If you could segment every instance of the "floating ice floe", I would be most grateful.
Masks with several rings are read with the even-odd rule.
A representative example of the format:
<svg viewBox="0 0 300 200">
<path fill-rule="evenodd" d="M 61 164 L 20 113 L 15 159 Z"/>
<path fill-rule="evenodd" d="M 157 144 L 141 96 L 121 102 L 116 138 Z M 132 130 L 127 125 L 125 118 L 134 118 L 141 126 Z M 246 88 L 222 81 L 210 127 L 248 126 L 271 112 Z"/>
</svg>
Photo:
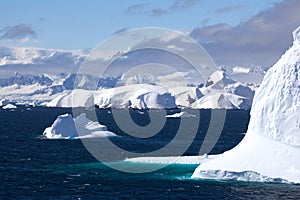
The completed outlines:
<svg viewBox="0 0 300 200">
<path fill-rule="evenodd" d="M 76 139 L 85 138 L 102 137 L 106 137 L 115 136 L 117 135 L 113 133 L 109 131 L 108 131 L 106 126 L 99 124 L 96 120 L 96 122 L 92 121 L 87 118 L 85 112 L 77 117 L 73 119 L 71 114 L 66 114 L 58 116 L 56 120 L 54 122 L 51 127 L 46 128 L 43 133 L 44 136 L 48 139 Z"/>
<path fill-rule="evenodd" d="M 216 158 L 200 165 L 195 171 L 192 177 L 197 178 L 227 180 L 253 181 L 264 182 L 281 182 L 300 183 L 300 80 L 300 27 L 293 32 L 294 40 L 293 45 L 267 73 L 261 85 L 256 92 L 251 111 L 251 117 L 245 138 L 234 148 L 220 155 Z"/>
<path fill-rule="evenodd" d="M 168 115 L 165 117 L 170 118 L 183 118 L 196 117 L 196 116 L 187 112 L 182 112 L 178 113 L 175 113 L 171 115 Z"/>
<path fill-rule="evenodd" d="M 12 104 L 8 104 L 4 106 L 3 105 L 2 109 L 15 109 L 18 107 Z"/>
</svg>

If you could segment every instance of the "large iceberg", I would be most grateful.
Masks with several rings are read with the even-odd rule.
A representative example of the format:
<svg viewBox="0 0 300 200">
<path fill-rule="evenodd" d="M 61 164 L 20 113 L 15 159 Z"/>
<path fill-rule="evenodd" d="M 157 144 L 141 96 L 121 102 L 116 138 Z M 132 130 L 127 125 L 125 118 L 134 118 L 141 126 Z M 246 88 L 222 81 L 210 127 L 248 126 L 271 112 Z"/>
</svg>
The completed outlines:
<svg viewBox="0 0 300 200">
<path fill-rule="evenodd" d="M 293 45 L 267 73 L 261 85 L 256 92 L 253 102 L 248 130 L 245 137 L 239 145 L 214 159 L 198 166 L 192 177 L 196 178 L 252 181 L 283 182 L 300 183 L 300 164 L 299 160 L 300 156 L 300 27 L 293 32 L 294 41 Z"/>
<path fill-rule="evenodd" d="M 43 135 L 48 139 L 75 139 L 82 138 L 103 137 L 116 136 L 115 134 L 107 130 L 106 126 L 102 125 L 97 122 L 92 121 L 87 118 L 85 113 L 82 113 L 82 114 L 75 118 L 73 118 L 71 114 L 65 114 L 58 116 L 56 120 L 54 122 L 51 127 L 48 127 L 44 130 Z"/>
</svg>

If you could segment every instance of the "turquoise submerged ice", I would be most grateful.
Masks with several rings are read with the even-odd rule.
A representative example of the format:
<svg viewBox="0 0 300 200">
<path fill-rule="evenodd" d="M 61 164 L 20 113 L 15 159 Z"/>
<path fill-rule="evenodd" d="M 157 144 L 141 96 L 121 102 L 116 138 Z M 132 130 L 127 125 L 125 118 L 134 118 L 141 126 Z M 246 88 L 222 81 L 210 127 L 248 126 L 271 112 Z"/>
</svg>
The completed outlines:
<svg viewBox="0 0 300 200">
<path fill-rule="evenodd" d="M 300 81 L 300 27 L 293 32 L 294 41 L 293 45 L 266 74 L 262 83 L 256 92 L 253 103 L 248 130 L 245 137 L 239 145 L 232 149 L 220 155 L 216 158 L 200 165 L 194 172 L 193 177 L 198 178 L 229 180 L 254 181 L 283 182 L 300 183 Z"/>
</svg>

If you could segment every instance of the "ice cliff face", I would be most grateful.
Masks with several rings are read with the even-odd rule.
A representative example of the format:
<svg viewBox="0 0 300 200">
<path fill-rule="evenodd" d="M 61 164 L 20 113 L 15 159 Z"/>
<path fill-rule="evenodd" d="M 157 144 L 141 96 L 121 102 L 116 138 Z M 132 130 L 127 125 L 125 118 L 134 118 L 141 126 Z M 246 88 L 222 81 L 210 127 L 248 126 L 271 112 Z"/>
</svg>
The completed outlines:
<svg viewBox="0 0 300 200">
<path fill-rule="evenodd" d="M 300 27 L 293 32 L 294 44 L 267 73 L 261 85 L 258 89 L 254 98 L 253 106 L 251 112 L 251 119 L 249 125 L 249 133 L 258 133 L 278 141 L 286 143 L 286 144 L 300 146 Z"/>
<path fill-rule="evenodd" d="M 300 27 L 299 27 L 295 30 L 294 30 L 293 34 L 294 44 L 297 43 L 299 44 L 300 42 Z"/>
<path fill-rule="evenodd" d="M 201 164 L 195 171 L 193 175 L 194 178 L 249 181 L 284 182 L 300 183 L 300 164 L 299 160 L 300 154 L 300 27 L 293 32 L 294 41 L 293 45 L 267 73 L 261 85 L 255 95 L 251 112 L 251 117 L 247 133 L 244 139 L 234 148 L 220 155 L 216 158 L 208 162 Z"/>
</svg>

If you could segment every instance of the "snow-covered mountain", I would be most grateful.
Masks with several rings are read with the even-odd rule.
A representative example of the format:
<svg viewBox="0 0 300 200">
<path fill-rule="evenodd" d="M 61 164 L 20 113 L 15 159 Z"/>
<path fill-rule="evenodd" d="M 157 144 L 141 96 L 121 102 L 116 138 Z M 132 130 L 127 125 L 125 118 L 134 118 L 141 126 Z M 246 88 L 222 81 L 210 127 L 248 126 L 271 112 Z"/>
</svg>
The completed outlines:
<svg viewBox="0 0 300 200">
<path fill-rule="evenodd" d="M 102 108 L 114 107 L 115 108 L 136 108 L 140 109 L 155 108 L 167 108 L 182 107 L 198 109 L 201 108 L 210 108 L 219 109 L 223 108 L 228 109 L 245 109 L 251 107 L 254 91 L 248 86 L 232 80 L 222 71 L 217 71 L 211 76 L 206 85 L 201 87 L 188 85 L 178 86 L 170 86 L 170 84 L 165 84 L 168 86 L 153 83 L 149 84 L 145 83 L 124 85 L 110 88 L 106 87 L 100 87 L 97 91 L 80 89 L 72 90 L 66 90 L 56 97 L 50 102 L 44 105 L 52 107 L 88 107 L 96 105 Z"/>
<path fill-rule="evenodd" d="M 56 107 L 64 107 L 97 105 L 101 108 L 114 107 L 122 108 L 126 107 L 137 108 L 169 108 L 173 107 L 206 108 L 242 109 L 251 107 L 254 90 L 253 84 L 234 80 L 226 72 L 221 70 L 214 73 L 205 83 L 197 82 L 198 79 L 193 72 L 179 72 L 167 74 L 154 75 L 148 74 L 134 74 L 129 76 L 125 74 L 103 77 L 95 77 L 91 74 L 74 74 L 83 61 L 87 56 L 89 51 L 73 51 L 46 49 L 24 48 L 0 47 L 0 97 L 6 105 L 9 102 L 21 104 L 32 104 Z M 80 98 L 73 102 L 74 98 L 74 94 L 80 93 Z M 248 71 L 239 69 L 238 72 L 248 73 Z M 73 89 L 76 82 L 76 90 Z"/>
<path fill-rule="evenodd" d="M 212 77 L 210 84 L 203 87 L 186 85 L 173 87 L 159 84 L 137 84 L 119 85 L 120 76 L 97 79 L 89 75 L 82 75 L 77 77 L 73 74 L 71 75 L 62 74 L 58 76 L 44 74 L 37 76 L 16 74 L 16 76 L 8 79 L 0 79 L 1 84 L 0 91 L 0 98 L 5 102 L 13 102 L 21 104 L 28 104 L 33 103 L 37 105 L 43 105 L 53 107 L 81 107 L 97 105 L 101 108 L 113 107 L 120 108 L 128 107 L 141 109 L 146 108 L 172 108 L 176 106 L 194 108 L 215 108 L 238 109 L 250 108 L 254 92 L 249 86 L 230 80 L 225 76 L 216 78 Z M 74 90 L 74 83 L 78 79 L 79 81 L 78 87 Z M 221 76 L 225 72 L 217 72 Z M 98 86 L 93 89 L 93 85 Z"/>
<path fill-rule="evenodd" d="M 233 69 L 226 73 L 229 73 L 232 79 L 245 84 L 251 85 L 254 89 L 258 88 L 258 87 L 262 81 L 266 73 L 266 71 L 259 66 L 257 66 L 250 68 L 240 67 L 236 66 L 238 67 L 231 68 Z"/>
<path fill-rule="evenodd" d="M 82 82 L 82 87 L 85 88 L 92 89 L 92 85 L 96 84 L 98 88 L 102 87 L 106 88 L 110 88 L 115 86 L 120 77 L 118 75 L 117 77 L 97 78 L 90 75 L 63 74 L 57 75 L 42 74 L 38 75 L 29 75 L 31 74 L 22 75 L 16 72 L 15 76 L 0 79 L 0 99 L 6 99 L 6 101 L 15 102 L 22 104 L 28 104 L 33 102 L 38 105 L 43 103 L 48 102 L 64 94 L 68 94 L 73 90 L 74 84 L 77 79 L 82 80 L 90 80 L 85 83 Z"/>
</svg>

